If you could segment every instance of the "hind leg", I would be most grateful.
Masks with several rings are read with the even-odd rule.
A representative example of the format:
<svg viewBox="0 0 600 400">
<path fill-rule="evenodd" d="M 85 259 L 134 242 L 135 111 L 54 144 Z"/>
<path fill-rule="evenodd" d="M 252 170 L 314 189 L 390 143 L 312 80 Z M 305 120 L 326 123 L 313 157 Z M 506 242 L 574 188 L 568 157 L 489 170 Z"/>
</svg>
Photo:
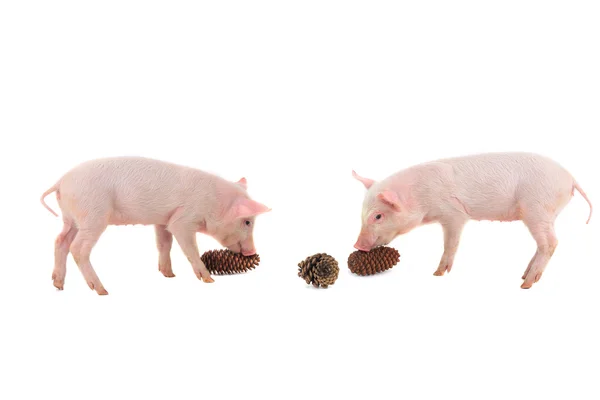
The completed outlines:
<svg viewBox="0 0 600 400">
<path fill-rule="evenodd" d="M 538 282 L 542 275 L 557 246 L 558 242 L 554 230 L 554 220 L 526 220 L 525 223 L 530 231 L 537 244 L 537 250 L 528 267 L 524 275 L 524 281 L 521 288 L 528 289 L 532 287 L 534 283 Z"/>
<path fill-rule="evenodd" d="M 91 250 L 98 240 L 99 238 L 106 228 L 106 224 L 99 224 L 98 223 L 91 225 L 80 225 L 80 228 L 75 238 L 70 247 L 71 252 L 81 272 L 89 287 L 100 295 L 107 295 L 108 293 L 102 284 L 92 266 L 90 259 Z"/>
<path fill-rule="evenodd" d="M 63 290 L 66 273 L 66 265 L 69 249 L 78 231 L 76 227 L 69 221 L 64 221 L 63 229 L 56 239 L 55 244 L 55 263 L 52 275 L 53 284 L 58 290 Z"/>
<path fill-rule="evenodd" d="M 558 244 L 554 228 L 554 223 L 557 217 L 568 203 L 572 194 L 572 178 L 568 174 L 550 187 L 543 185 L 536 188 L 535 192 L 539 193 L 534 201 L 528 198 L 522 202 L 523 220 L 537 244 L 537 250 L 530 262 L 522 278 L 524 281 L 521 287 L 525 289 L 531 288 L 541 277 Z"/>
<path fill-rule="evenodd" d="M 526 270 L 523 275 L 521 279 L 523 279 L 524 280 L 531 269 L 531 267 L 534 262 L 534 261 L 538 254 L 538 253 L 537 249 L 534 255 L 530 261 Z"/>
</svg>

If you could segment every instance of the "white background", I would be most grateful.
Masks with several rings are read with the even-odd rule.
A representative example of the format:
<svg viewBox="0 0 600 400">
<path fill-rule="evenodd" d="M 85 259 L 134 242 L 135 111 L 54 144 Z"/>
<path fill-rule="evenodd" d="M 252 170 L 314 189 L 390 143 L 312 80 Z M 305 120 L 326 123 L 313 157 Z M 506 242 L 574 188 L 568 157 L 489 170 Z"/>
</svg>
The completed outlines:
<svg viewBox="0 0 600 400">
<path fill-rule="evenodd" d="M 359 231 L 363 186 L 351 178 L 351 170 L 378 180 L 418 162 L 485 151 L 526 150 L 550 156 L 570 170 L 595 204 L 600 204 L 597 146 L 591 145 L 600 131 L 600 4 L 596 1 L 413 2 L 345 1 L 102 1 L 4 1 L 0 5 L 0 94 L 2 249 L 0 304 L 0 399 L 228 398 L 583 399 L 598 399 L 600 278 L 598 216 L 587 226 L 588 206 L 577 193 L 556 223 L 559 245 L 541 281 L 530 290 L 520 290 L 520 278 L 536 247 L 522 223 L 472 222 L 467 225 L 452 272 L 443 278 L 432 276 L 442 253 L 442 231 L 437 225 L 419 228 L 391 243 L 401 252 L 401 262 L 383 275 L 365 278 L 351 275 L 346 262 Z M 92 253 L 92 261 L 110 296 L 99 296 L 89 290 L 70 256 L 64 292 L 52 288 L 53 242 L 63 224 L 40 205 L 39 196 L 69 169 L 86 159 L 116 155 L 144 155 L 209 170 L 231 180 L 247 177 L 251 196 L 274 210 L 258 218 L 254 236 L 262 262 L 256 270 L 242 276 L 216 276 L 214 285 L 198 282 L 177 244 L 171 251 L 176 278 L 166 279 L 158 272 L 153 227 L 109 227 Z M 318 251 L 337 258 L 341 269 L 337 282 L 327 290 L 312 289 L 297 276 L 297 263 Z M 219 246 L 212 238 L 199 237 L 202 252 Z M 47 201 L 56 210 L 54 194 Z"/>
</svg>

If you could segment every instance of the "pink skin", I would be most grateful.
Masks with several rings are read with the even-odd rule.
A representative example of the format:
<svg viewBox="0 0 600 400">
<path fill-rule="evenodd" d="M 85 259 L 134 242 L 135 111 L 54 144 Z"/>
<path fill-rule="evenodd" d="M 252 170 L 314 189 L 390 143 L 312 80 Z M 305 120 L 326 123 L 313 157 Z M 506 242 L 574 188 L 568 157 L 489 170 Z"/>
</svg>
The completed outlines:
<svg viewBox="0 0 600 400">
<path fill-rule="evenodd" d="M 354 247 L 362 251 L 369 251 L 375 247 L 389 244 L 394 238 L 424 224 L 441 223 L 444 234 L 444 252 L 434 275 L 439 276 L 451 271 L 463 228 L 468 220 L 513 221 L 520 220 L 524 222 L 537 244 L 537 249 L 524 274 L 522 288 L 527 289 L 539 280 L 553 254 L 558 242 L 554 231 L 554 221 L 577 190 L 591 207 L 587 223 L 591 220 L 592 208 L 590 200 L 568 171 L 552 160 L 536 154 L 511 152 L 513 153 L 491 153 L 437 160 L 421 164 L 405 169 L 379 182 L 360 176 L 353 171 L 354 178 L 362 182 L 367 190 L 363 204 L 362 217 L 362 228 Z"/>
<path fill-rule="evenodd" d="M 256 216 L 269 211 L 269 208 L 253 200 L 248 195 L 246 178 L 231 183 L 219 177 L 196 169 L 165 162 L 139 157 L 116 157 L 85 162 L 69 171 L 52 187 L 42 195 L 42 204 L 55 215 L 57 215 L 43 200 L 49 194 L 56 191 L 57 200 L 62 212 L 64 226 L 55 243 L 55 264 L 52 276 L 54 286 L 61 290 L 64 286 L 67 255 L 71 253 L 90 288 L 102 295 L 108 294 L 95 272 L 90 261 L 91 250 L 108 225 L 155 225 L 156 243 L 159 254 L 159 270 L 165 277 L 174 277 L 171 265 L 170 252 L 174 237 L 190 262 L 197 277 L 205 282 L 214 282 L 201 259 L 196 241 L 196 233 L 200 232 L 211 236 L 231 250 L 246 255 L 256 254 L 253 238 L 253 230 Z"/>
</svg>

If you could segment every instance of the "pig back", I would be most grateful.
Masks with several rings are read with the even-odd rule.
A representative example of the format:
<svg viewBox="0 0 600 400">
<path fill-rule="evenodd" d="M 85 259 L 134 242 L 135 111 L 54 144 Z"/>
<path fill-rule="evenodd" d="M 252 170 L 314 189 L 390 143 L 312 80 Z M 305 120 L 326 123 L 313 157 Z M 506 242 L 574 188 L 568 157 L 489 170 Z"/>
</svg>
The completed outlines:
<svg viewBox="0 0 600 400">
<path fill-rule="evenodd" d="M 60 189 L 63 198 L 72 199 L 80 207 L 106 211 L 110 224 L 118 225 L 129 224 L 166 224 L 169 218 L 178 207 L 188 207 L 200 204 L 210 207 L 212 187 L 216 178 L 202 171 L 166 162 L 139 157 L 116 157 L 89 161 L 80 165 L 67 173 L 61 180 Z"/>
<path fill-rule="evenodd" d="M 559 190 L 568 189 L 572 183 L 572 179 L 569 173 L 556 162 L 548 158 L 536 154 L 535 153 L 491 153 L 452 159 L 446 161 L 453 168 L 453 190 L 458 198 L 467 208 L 471 217 L 476 219 L 509 220 L 519 219 L 524 199 L 535 194 L 541 200 L 553 198 Z"/>
</svg>

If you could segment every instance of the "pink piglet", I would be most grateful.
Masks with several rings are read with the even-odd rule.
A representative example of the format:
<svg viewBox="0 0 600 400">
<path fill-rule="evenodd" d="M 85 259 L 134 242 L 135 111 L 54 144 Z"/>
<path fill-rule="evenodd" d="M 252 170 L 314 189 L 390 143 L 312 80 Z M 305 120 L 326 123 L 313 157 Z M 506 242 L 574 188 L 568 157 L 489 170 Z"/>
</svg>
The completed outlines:
<svg viewBox="0 0 600 400">
<path fill-rule="evenodd" d="M 443 159 L 424 163 L 402 170 L 379 182 L 353 174 L 367 189 L 362 208 L 362 229 L 354 247 L 366 252 L 375 247 L 388 244 L 397 236 L 408 232 L 418 226 L 430 223 L 442 224 L 444 235 L 444 251 L 435 275 L 440 276 L 451 270 L 463 228 L 468 220 L 514 221 L 522 220 L 537 243 L 537 249 L 522 277 L 524 281 L 521 287 L 527 289 L 540 279 L 558 243 L 554 229 L 555 220 L 577 190 L 589 204 L 590 211 L 587 223 L 591 219 L 592 207 L 590 200 L 572 175 L 556 162 L 546 157 L 530 153 L 509 152 L 505 153 L 490 153 Z"/>
<path fill-rule="evenodd" d="M 174 277 L 171 265 L 170 252 L 174 237 L 191 264 L 196 276 L 205 282 L 214 282 L 201 259 L 196 240 L 196 231 L 210 235 L 230 250 L 247 255 L 254 255 L 256 251 L 253 240 L 253 230 L 256 216 L 269 211 L 268 207 L 251 199 L 246 190 L 246 179 L 242 178 L 237 182 L 230 182 L 217 176 L 193 168 L 141 157 L 115 157 L 84 162 L 69 171 L 41 196 L 42 204 L 55 215 L 57 215 L 43 200 L 48 194 L 55 192 L 65 225 L 55 241 L 55 264 L 52 278 L 55 287 L 62 290 L 64 286 L 67 255 L 71 253 L 89 287 L 100 295 L 108 294 L 93 268 L 90 259 L 92 249 L 108 225 L 124 225 L 131 224 L 154 225 L 159 256 L 159 270 L 165 277 Z"/>
</svg>

